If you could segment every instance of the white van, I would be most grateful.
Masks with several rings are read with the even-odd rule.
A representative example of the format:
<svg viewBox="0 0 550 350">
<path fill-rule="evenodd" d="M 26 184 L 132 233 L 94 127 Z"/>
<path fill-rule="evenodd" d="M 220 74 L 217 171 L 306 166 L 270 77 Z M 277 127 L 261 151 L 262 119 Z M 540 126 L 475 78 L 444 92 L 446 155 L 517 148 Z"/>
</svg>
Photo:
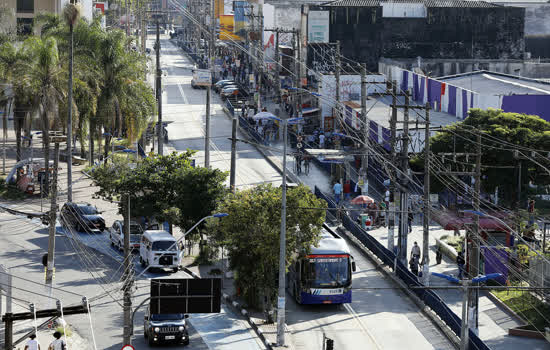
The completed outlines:
<svg viewBox="0 0 550 350">
<path fill-rule="evenodd" d="M 142 267 L 158 268 L 163 269 L 171 269 L 175 272 L 177 272 L 181 261 L 181 253 L 176 240 L 171 234 L 163 230 L 145 230 L 142 236 L 140 247 L 140 262 Z"/>
</svg>

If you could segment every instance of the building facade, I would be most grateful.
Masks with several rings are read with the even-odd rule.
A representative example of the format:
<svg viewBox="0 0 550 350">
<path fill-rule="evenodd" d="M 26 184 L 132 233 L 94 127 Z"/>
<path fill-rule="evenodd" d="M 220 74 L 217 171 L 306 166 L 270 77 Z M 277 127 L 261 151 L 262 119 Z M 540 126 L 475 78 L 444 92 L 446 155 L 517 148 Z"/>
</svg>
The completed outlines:
<svg viewBox="0 0 550 350">
<path fill-rule="evenodd" d="M 419 57 L 433 59 L 441 58 L 466 59 L 523 59 L 525 49 L 524 34 L 525 8 L 506 7 L 481 1 L 449 0 L 395 0 L 391 1 L 369 0 L 339 0 L 317 6 L 310 6 L 310 14 L 315 11 L 327 11 L 329 20 L 328 30 L 330 42 L 340 41 L 342 55 L 355 61 L 367 63 L 367 70 L 376 71 L 380 57 L 393 58 L 414 58 Z"/>
</svg>

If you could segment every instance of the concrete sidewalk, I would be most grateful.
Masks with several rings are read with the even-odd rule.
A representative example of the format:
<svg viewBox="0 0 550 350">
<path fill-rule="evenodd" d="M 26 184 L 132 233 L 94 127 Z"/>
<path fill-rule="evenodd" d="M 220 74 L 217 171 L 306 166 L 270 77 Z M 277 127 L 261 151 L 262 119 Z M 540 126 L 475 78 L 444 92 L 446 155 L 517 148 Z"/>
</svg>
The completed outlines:
<svg viewBox="0 0 550 350">
<path fill-rule="evenodd" d="M 490 348 L 509 350 L 525 347 L 532 349 L 550 349 L 550 343 L 544 340 L 538 339 L 522 338 L 508 335 L 508 329 L 523 325 L 522 321 L 509 313 L 499 305 L 495 304 L 486 294 L 481 293 L 479 303 L 479 336 Z M 295 171 L 295 160 L 287 158 L 287 170 L 291 179 L 302 182 L 312 189 L 317 186 L 325 193 L 332 193 L 330 176 L 312 162 L 309 175 L 296 176 Z M 436 244 L 435 238 L 439 238 L 444 235 L 452 235 L 453 231 L 444 230 L 438 225 L 431 225 L 430 230 L 430 271 L 458 276 L 458 268 L 455 262 L 446 257 L 443 258 L 442 263 L 438 265 L 435 258 Z M 437 293 L 459 317 L 462 313 L 462 292 L 458 290 L 438 290 Z M 415 240 L 422 247 L 423 230 L 422 225 L 413 225 L 413 231 L 408 235 L 409 250 Z M 387 228 L 378 228 L 368 232 L 386 247 L 387 245 Z M 282 154 L 265 149 L 266 158 L 282 169 Z M 451 283 L 431 275 L 429 285 L 438 286 L 448 285 Z M 273 142 L 272 146 L 282 149 L 282 141 Z M 274 112 L 274 104 L 267 103 L 266 105 L 269 111 Z M 397 233 L 394 238 L 397 239 Z"/>
</svg>

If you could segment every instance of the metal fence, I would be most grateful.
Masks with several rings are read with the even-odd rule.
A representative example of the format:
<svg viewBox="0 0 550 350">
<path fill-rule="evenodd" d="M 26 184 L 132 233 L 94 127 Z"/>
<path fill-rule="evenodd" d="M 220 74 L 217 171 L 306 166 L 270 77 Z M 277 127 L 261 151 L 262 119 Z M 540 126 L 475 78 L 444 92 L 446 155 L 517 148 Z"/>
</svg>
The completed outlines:
<svg viewBox="0 0 550 350">
<path fill-rule="evenodd" d="M 461 318 L 456 315 L 441 299 L 435 292 L 425 289 L 410 288 L 424 286 L 418 280 L 416 276 L 409 271 L 400 261 L 396 261 L 396 255 L 385 247 L 358 224 L 347 214 L 342 214 L 342 225 L 386 265 L 393 269 L 397 276 L 408 286 L 412 292 L 437 314 L 437 315 L 456 335 L 460 337 L 461 327 Z M 469 333 L 469 343 L 470 349 L 485 350 L 490 349 L 477 335 L 470 330 Z M 316 186 L 315 191 L 316 196 L 326 201 L 329 208 L 337 208 L 336 203 Z"/>
<path fill-rule="evenodd" d="M 248 119 L 243 117 L 239 115 L 239 126 L 246 131 L 256 144 L 267 145 L 267 141 L 256 131 L 255 125 L 250 123 Z M 228 99 L 226 100 L 225 105 L 226 108 L 233 117 L 235 116 L 235 108 Z"/>
<path fill-rule="evenodd" d="M 533 287 L 550 288 L 550 267 L 546 260 L 545 260 L 540 257 L 536 256 L 529 260 L 529 268 L 528 272 L 529 276 L 529 284 Z M 543 297 L 550 302 L 550 292 L 545 291 L 540 293 L 541 297 Z"/>
</svg>

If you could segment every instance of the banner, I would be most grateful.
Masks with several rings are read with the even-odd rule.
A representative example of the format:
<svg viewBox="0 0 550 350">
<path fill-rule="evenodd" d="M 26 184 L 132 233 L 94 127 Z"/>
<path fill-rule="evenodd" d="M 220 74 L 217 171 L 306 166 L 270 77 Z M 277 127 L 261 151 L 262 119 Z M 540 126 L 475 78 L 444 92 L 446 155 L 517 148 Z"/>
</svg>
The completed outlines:
<svg viewBox="0 0 550 350">
<path fill-rule="evenodd" d="M 215 13 L 215 17 L 218 18 L 219 18 L 220 15 L 224 15 L 224 0 L 216 0 L 214 1 Z"/>
<path fill-rule="evenodd" d="M 308 43 L 329 43 L 329 11 L 310 11 L 308 17 Z"/>
<path fill-rule="evenodd" d="M 234 19 L 233 15 L 220 15 L 219 20 L 220 18 L 220 32 L 219 39 L 223 41 L 241 40 L 240 39 L 240 37 L 234 34 Z"/>
<path fill-rule="evenodd" d="M 234 32 L 239 35 L 243 37 L 245 35 L 244 31 L 247 24 L 247 18 L 245 15 L 251 13 L 251 5 L 246 1 L 233 1 L 234 7 Z"/>
</svg>

